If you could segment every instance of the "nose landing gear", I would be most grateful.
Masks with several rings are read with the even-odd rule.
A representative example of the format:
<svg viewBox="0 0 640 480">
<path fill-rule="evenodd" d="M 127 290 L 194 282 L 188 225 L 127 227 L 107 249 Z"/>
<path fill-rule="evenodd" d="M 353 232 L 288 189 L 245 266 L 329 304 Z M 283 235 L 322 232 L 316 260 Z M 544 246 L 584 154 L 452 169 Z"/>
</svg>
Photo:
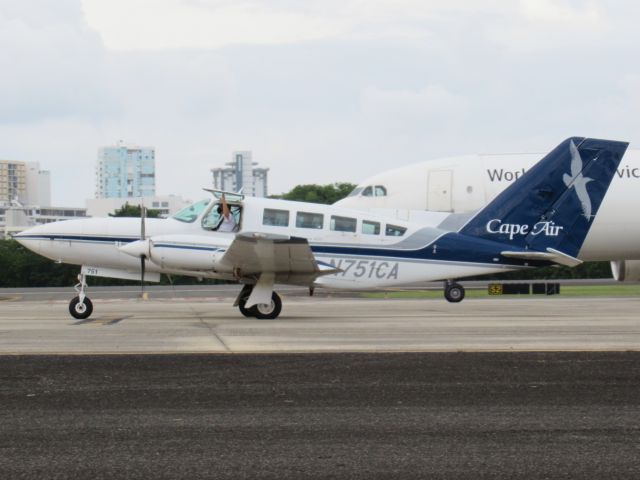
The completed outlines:
<svg viewBox="0 0 640 480">
<path fill-rule="evenodd" d="M 93 308 L 91 300 L 86 295 L 85 291 L 87 287 L 86 276 L 82 273 L 78 275 L 79 283 L 74 286 L 74 290 L 79 294 L 71 300 L 69 304 L 69 311 L 72 316 L 77 319 L 86 319 L 92 314 Z"/>
</svg>

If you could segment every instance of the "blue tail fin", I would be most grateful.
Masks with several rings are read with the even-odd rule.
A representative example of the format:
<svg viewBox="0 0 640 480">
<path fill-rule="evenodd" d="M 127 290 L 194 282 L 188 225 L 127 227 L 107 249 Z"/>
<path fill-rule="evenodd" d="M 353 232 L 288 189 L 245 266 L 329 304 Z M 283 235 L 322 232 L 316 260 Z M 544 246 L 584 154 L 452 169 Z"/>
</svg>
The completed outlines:
<svg viewBox="0 0 640 480">
<path fill-rule="evenodd" d="M 542 251 L 551 248 L 573 257 L 577 256 L 600 205 L 628 145 L 624 142 L 574 137 L 564 141 L 535 165 L 525 174 L 499 195 L 464 226 L 459 233 L 501 242 L 520 249 Z"/>
</svg>

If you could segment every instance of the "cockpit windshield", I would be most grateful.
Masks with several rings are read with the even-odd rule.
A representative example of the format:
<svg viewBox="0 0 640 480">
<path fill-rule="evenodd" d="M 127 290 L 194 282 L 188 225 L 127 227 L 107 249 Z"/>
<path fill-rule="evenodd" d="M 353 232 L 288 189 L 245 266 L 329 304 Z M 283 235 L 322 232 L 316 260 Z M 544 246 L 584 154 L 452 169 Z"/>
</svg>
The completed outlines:
<svg viewBox="0 0 640 480">
<path fill-rule="evenodd" d="M 363 187 L 356 187 L 354 190 L 349 193 L 348 197 L 351 197 L 358 196 L 363 189 Z"/>
<path fill-rule="evenodd" d="M 179 221 L 187 223 L 193 223 L 200 215 L 211 201 L 210 199 L 206 199 L 195 203 L 187 207 L 175 214 L 172 218 Z"/>
</svg>

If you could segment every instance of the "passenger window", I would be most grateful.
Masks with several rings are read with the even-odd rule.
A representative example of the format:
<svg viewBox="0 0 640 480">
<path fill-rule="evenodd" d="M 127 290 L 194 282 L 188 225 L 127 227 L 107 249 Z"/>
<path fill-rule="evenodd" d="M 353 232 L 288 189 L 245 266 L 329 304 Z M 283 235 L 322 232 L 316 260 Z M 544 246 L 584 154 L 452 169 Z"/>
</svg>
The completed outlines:
<svg viewBox="0 0 640 480">
<path fill-rule="evenodd" d="M 375 196 L 378 197 L 385 196 L 387 195 L 387 191 L 385 187 L 381 185 L 376 185 L 375 188 Z"/>
<path fill-rule="evenodd" d="M 287 227 L 289 224 L 289 211 L 285 210 L 269 209 L 265 209 L 263 215 L 263 225 L 272 226 Z"/>
<path fill-rule="evenodd" d="M 355 218 L 351 218 L 338 216 L 331 216 L 330 228 L 332 231 L 349 232 L 356 232 L 357 221 Z"/>
<path fill-rule="evenodd" d="M 379 222 L 367 221 L 365 219 L 362 223 L 362 233 L 364 234 L 375 235 L 379 235 L 380 233 L 381 227 L 380 229 L 381 225 Z"/>
<path fill-rule="evenodd" d="M 368 197 L 373 196 L 373 190 L 371 186 L 369 186 L 365 188 L 364 189 L 362 192 L 362 196 L 366 196 Z"/>
<path fill-rule="evenodd" d="M 404 227 L 387 224 L 386 226 L 385 235 L 390 236 L 400 236 L 404 235 L 407 229 Z"/>
<path fill-rule="evenodd" d="M 324 216 L 321 214 L 305 212 L 298 212 L 296 216 L 296 227 L 301 228 L 322 229 L 323 227 Z"/>
</svg>

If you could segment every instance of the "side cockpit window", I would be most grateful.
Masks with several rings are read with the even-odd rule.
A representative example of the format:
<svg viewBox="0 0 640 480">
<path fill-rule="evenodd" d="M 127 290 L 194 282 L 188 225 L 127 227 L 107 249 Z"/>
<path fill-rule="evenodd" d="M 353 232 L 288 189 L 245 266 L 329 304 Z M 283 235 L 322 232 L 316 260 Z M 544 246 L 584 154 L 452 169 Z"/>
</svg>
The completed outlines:
<svg viewBox="0 0 640 480">
<path fill-rule="evenodd" d="M 224 222 L 222 213 L 223 209 L 221 203 L 215 203 L 212 207 L 202 219 L 202 227 L 208 230 L 234 232 L 239 230 L 241 219 L 241 206 L 232 204 L 229 204 L 230 220 L 226 221 L 225 227 L 221 228 Z"/>
</svg>

